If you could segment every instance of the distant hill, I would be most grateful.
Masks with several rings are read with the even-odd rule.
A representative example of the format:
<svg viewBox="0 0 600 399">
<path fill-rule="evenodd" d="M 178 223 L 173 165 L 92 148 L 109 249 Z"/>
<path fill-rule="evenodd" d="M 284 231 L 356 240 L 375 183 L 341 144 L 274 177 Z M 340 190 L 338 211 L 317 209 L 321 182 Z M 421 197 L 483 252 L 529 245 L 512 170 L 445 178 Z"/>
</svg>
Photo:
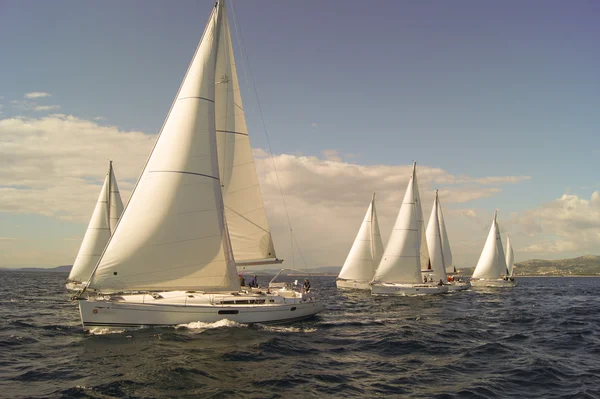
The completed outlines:
<svg viewBox="0 0 600 399">
<path fill-rule="evenodd" d="M 579 257 L 557 260 L 547 260 L 535 259 L 517 263 L 515 265 L 515 274 L 518 275 L 569 275 L 600 275 L 600 256 L 588 255 Z"/>
<path fill-rule="evenodd" d="M 34 272 L 53 272 L 68 273 L 71 271 L 72 265 L 61 265 L 63 266 L 59 266 L 51 268 L 32 267 L 20 268 L 6 268 L 2 270 L 5 270 L 21 271 Z"/>
<path fill-rule="evenodd" d="M 519 276 L 557 276 L 600 275 L 600 256 L 590 255 L 580 256 L 580 257 L 556 260 L 550 260 L 534 259 L 521 262 L 515 263 L 515 275 Z M 462 274 L 469 275 L 473 274 L 474 268 L 462 268 L 459 269 Z"/>
</svg>

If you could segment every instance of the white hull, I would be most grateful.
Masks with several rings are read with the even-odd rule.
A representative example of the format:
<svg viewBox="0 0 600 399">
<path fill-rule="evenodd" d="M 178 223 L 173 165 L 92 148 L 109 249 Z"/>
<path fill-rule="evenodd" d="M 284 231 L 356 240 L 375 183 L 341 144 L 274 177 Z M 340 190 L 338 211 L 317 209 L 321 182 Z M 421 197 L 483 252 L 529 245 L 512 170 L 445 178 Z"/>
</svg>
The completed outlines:
<svg viewBox="0 0 600 399">
<path fill-rule="evenodd" d="M 468 282 L 451 282 L 449 283 L 444 285 L 447 286 L 449 291 L 455 291 L 466 290 L 470 288 L 472 283 Z"/>
<path fill-rule="evenodd" d="M 291 291 L 268 294 L 264 292 L 234 295 L 228 294 L 203 294 L 178 291 L 155 294 L 139 294 L 80 300 L 79 304 L 83 327 L 88 328 L 100 326 L 117 328 L 151 326 L 166 326 L 199 322 L 210 323 L 225 319 L 241 323 L 280 323 L 298 320 L 310 317 L 324 310 L 324 306 L 310 294 L 303 294 Z"/>
<path fill-rule="evenodd" d="M 501 279 L 471 279 L 470 281 L 472 286 L 475 287 L 501 288 L 509 288 L 514 287 L 518 285 L 518 281 L 513 281 Z"/>
<path fill-rule="evenodd" d="M 370 281 L 361 281 L 351 280 L 337 279 L 336 282 L 337 288 L 342 289 L 347 289 L 366 290 L 370 290 L 371 286 L 370 285 Z"/>
<path fill-rule="evenodd" d="M 382 283 L 378 284 L 372 284 L 371 289 L 372 295 L 395 295 L 399 296 L 412 295 L 423 295 L 442 294 L 448 292 L 448 287 L 444 285 L 428 284 L 407 284 Z"/>
</svg>

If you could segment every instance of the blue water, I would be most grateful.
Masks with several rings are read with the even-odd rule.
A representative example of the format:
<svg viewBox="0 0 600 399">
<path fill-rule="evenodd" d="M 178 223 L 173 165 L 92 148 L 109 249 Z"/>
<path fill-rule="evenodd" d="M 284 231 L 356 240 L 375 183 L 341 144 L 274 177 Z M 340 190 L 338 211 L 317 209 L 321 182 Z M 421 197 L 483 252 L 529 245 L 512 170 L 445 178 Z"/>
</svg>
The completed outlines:
<svg viewBox="0 0 600 399">
<path fill-rule="evenodd" d="M 313 290 L 326 301 L 326 311 L 314 319 L 283 326 L 241 325 L 225 321 L 211 324 L 192 323 L 175 328 L 153 328 L 112 333 L 101 329 L 88 334 L 81 329 L 76 303 L 71 302 L 63 286 L 66 275 L 59 273 L 0 271 L 0 398 L 248 398 L 395 397 L 422 398 L 600 398 L 600 278 L 522 278 L 515 289 L 464 292 L 434 297 L 408 297 L 388 298 L 337 291 L 332 277 L 312 277 Z"/>
</svg>

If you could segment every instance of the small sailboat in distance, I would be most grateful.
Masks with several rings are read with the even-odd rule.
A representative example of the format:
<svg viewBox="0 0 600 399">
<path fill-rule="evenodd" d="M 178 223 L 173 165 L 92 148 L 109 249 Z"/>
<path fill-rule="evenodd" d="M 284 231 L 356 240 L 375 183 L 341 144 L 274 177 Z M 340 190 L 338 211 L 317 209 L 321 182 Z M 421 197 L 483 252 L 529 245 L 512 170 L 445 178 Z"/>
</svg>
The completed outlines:
<svg viewBox="0 0 600 399">
<path fill-rule="evenodd" d="M 108 171 L 93 213 L 76 258 L 67 280 L 66 285 L 67 290 L 78 291 L 82 289 L 87 281 L 108 242 L 111 235 L 114 230 L 123 210 L 123 205 L 112 165 L 112 161 L 110 161 Z"/>
<path fill-rule="evenodd" d="M 435 197 L 426 233 L 427 241 L 431 265 L 433 270 L 427 274 L 435 281 L 442 280 L 447 287 L 449 291 L 465 290 L 470 287 L 470 282 L 454 281 L 454 278 L 449 278 L 446 273 L 447 269 L 441 229 L 440 217 L 441 213 L 441 205 L 439 199 L 438 190 L 436 190 Z"/>
<path fill-rule="evenodd" d="M 360 289 L 369 290 L 371 281 L 383 253 L 383 244 L 379 228 L 375 205 L 375 192 L 369 207 L 365 215 L 364 219 L 343 266 L 336 280 L 336 284 L 338 288 L 353 289 Z"/>
<path fill-rule="evenodd" d="M 429 257 L 427 249 L 427 243 L 424 237 L 424 229 L 421 204 L 418 189 L 415 161 L 407 189 L 392 232 L 371 284 L 372 295 L 412 295 L 439 294 L 447 292 L 449 288 L 438 282 L 422 282 L 421 272 L 423 263 L 429 264 Z"/>
<path fill-rule="evenodd" d="M 508 278 L 506 260 L 501 238 L 499 226 L 497 220 L 497 212 L 496 210 L 490 231 L 479 260 L 474 271 L 470 281 L 473 287 L 489 287 L 494 288 L 513 287 L 518 284 Z"/>
<path fill-rule="evenodd" d="M 510 280 L 514 281 L 514 253 L 509 234 L 507 234 L 507 245 L 506 256 L 507 272 Z"/>
<path fill-rule="evenodd" d="M 230 85 L 237 81 L 234 68 L 220 69 L 234 64 L 229 25 L 224 0 L 218 0 L 214 6 L 203 35 L 153 149 L 115 231 L 83 291 L 77 295 L 83 327 L 131 327 L 184 324 L 195 321 L 210 322 L 226 319 L 240 323 L 268 323 L 292 321 L 309 317 L 325 309 L 314 293 L 283 289 L 241 291 L 234 253 L 235 249 L 228 224 L 228 205 L 224 200 L 223 185 L 228 181 L 219 165 L 219 153 L 217 121 L 223 108 L 215 103 L 230 100 L 228 96 L 218 95 L 232 92 L 216 89 L 220 85 Z M 246 259 L 256 256 L 275 257 L 269 235 L 262 226 L 238 248 Z M 231 182 L 249 176 L 234 170 Z M 250 214 L 252 209 L 235 208 L 238 214 Z M 257 250 L 252 248 L 256 242 L 266 244 Z M 225 133 L 235 135 L 246 133 L 234 130 Z M 242 199 L 236 198 L 236 206 L 244 205 Z M 235 118 L 244 117 L 240 109 Z M 236 166 L 244 160 L 236 159 Z"/>
</svg>

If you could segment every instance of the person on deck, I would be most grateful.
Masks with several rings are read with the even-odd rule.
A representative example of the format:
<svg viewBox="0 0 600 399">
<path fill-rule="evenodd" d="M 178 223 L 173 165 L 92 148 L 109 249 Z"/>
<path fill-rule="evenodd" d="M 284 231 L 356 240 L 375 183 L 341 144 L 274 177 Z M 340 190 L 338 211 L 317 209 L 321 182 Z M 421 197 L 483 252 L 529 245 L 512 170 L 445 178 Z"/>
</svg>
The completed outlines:
<svg viewBox="0 0 600 399">
<path fill-rule="evenodd" d="M 245 286 L 245 280 L 242 274 L 239 274 L 239 282 L 241 287 Z"/>
<path fill-rule="evenodd" d="M 258 287 L 256 276 L 257 275 L 253 275 L 249 281 L 248 287 Z"/>
<path fill-rule="evenodd" d="M 309 292 L 311 287 L 310 283 L 308 279 L 305 279 L 303 287 L 303 291 L 308 293 Z"/>
</svg>

